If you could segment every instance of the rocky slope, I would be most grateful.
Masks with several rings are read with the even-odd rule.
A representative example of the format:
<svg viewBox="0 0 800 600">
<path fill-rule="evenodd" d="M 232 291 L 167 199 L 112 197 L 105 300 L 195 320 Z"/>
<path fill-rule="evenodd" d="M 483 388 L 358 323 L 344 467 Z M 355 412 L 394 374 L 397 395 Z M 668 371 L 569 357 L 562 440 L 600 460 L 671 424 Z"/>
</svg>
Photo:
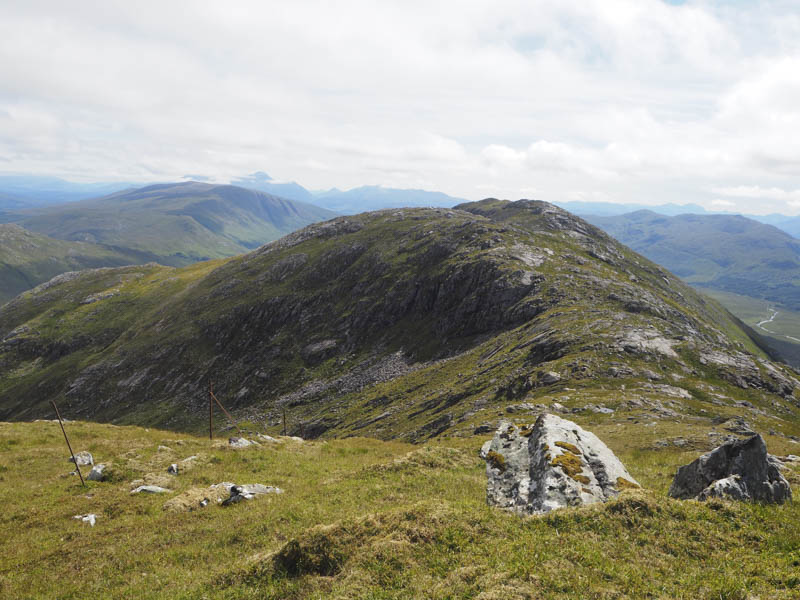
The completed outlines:
<svg viewBox="0 0 800 600">
<path fill-rule="evenodd" d="M 400 209 L 361 214 L 313 225 L 240 257 L 177 269 L 152 265 L 91 271 L 55 280 L 15 299 L 0 310 L 0 419 L 27 419 L 47 414 L 49 398 L 61 401 L 70 417 L 199 429 L 207 416 L 208 382 L 233 413 L 279 431 L 285 409 L 290 432 L 308 437 L 365 435 L 418 441 L 439 435 L 465 435 L 488 430 L 504 413 L 583 412 L 601 421 L 683 420 L 762 427 L 784 436 L 799 435 L 794 372 L 770 361 L 727 310 L 579 218 L 544 202 L 487 200 L 450 209 Z"/>
</svg>

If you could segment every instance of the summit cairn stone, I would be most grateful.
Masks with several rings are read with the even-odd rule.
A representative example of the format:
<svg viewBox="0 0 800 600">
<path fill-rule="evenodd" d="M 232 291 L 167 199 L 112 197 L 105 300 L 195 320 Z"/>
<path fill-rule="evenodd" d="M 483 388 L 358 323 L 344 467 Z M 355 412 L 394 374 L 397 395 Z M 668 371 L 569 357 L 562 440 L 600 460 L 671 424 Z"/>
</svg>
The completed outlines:
<svg viewBox="0 0 800 600">
<path fill-rule="evenodd" d="M 715 497 L 734 500 L 755 501 L 770 503 L 782 503 L 787 500 L 791 500 L 791 490 L 788 482 L 780 472 L 780 462 L 767 453 L 766 445 L 761 435 L 757 434 L 747 439 L 739 439 L 728 441 L 710 452 L 701 456 L 693 462 L 678 469 L 669 491 L 669 496 L 674 498 L 706 500 Z"/>
<path fill-rule="evenodd" d="M 622 489 L 640 487 L 620 461 L 596 435 L 583 429 L 573 422 L 551 414 L 543 414 L 531 426 L 517 426 L 502 420 L 485 454 L 487 465 L 487 503 L 521 514 L 540 514 L 559 508 L 607 501 L 616 497 Z"/>
</svg>

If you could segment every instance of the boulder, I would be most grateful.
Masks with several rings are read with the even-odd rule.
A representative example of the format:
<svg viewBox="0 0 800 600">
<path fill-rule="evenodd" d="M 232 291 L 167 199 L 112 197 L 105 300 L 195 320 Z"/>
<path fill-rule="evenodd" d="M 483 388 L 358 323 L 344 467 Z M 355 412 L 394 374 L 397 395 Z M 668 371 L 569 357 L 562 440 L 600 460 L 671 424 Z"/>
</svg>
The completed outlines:
<svg viewBox="0 0 800 600">
<path fill-rule="evenodd" d="M 557 383 L 561 381 L 561 376 L 557 372 L 549 371 L 542 373 L 539 377 L 539 382 L 544 385 L 551 385 Z"/>
<path fill-rule="evenodd" d="M 489 447 L 485 450 L 487 466 L 487 503 L 522 514 L 544 513 L 559 508 L 606 501 L 617 496 L 622 489 L 640 487 L 624 466 L 599 438 L 570 421 L 551 414 L 542 414 L 532 426 L 516 426 L 506 420 L 501 422 Z"/>
<path fill-rule="evenodd" d="M 94 465 L 87 477 L 88 480 L 93 481 L 103 481 L 106 477 L 104 471 L 107 465 L 103 464 Z"/>
<path fill-rule="evenodd" d="M 87 451 L 82 451 L 74 454 L 77 466 L 86 466 L 93 465 L 94 463 L 92 455 Z M 68 457 L 68 462 L 74 462 L 72 457 Z"/>
<path fill-rule="evenodd" d="M 779 461 L 767 453 L 766 445 L 761 435 L 757 434 L 747 439 L 738 439 L 727 442 L 689 464 L 679 468 L 669 490 L 669 497 L 681 499 L 695 498 L 701 500 L 716 497 L 772 503 L 781 503 L 791 499 L 791 490 L 787 481 L 780 472 Z"/>
</svg>

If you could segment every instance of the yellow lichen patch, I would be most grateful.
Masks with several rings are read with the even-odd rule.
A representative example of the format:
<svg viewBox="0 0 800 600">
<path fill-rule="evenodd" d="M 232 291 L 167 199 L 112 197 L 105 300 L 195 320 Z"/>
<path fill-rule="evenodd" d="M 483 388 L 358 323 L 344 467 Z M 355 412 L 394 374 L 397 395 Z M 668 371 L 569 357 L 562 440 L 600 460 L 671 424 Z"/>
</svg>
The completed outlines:
<svg viewBox="0 0 800 600">
<path fill-rule="evenodd" d="M 505 460 L 502 454 L 498 453 L 494 451 L 489 451 L 487 454 L 487 461 L 495 468 L 499 469 L 502 474 L 506 469 Z"/>
<path fill-rule="evenodd" d="M 617 487 L 620 489 L 639 489 L 640 487 L 639 485 L 622 477 L 618 477 L 616 480 Z"/>
<path fill-rule="evenodd" d="M 582 474 L 582 461 L 580 457 L 570 453 L 564 453 L 554 458 L 551 464 L 553 467 L 561 467 L 565 474 L 580 483 L 586 484 L 590 483 L 590 479 Z"/>
<path fill-rule="evenodd" d="M 570 452 L 575 455 L 580 456 L 582 454 L 578 448 L 574 445 L 567 442 L 557 441 L 559 442 L 555 442 L 555 445 Z"/>
<path fill-rule="evenodd" d="M 533 428 L 529 429 L 525 426 L 523 426 L 520 431 L 520 435 L 526 437 L 530 437 L 533 432 Z"/>
</svg>

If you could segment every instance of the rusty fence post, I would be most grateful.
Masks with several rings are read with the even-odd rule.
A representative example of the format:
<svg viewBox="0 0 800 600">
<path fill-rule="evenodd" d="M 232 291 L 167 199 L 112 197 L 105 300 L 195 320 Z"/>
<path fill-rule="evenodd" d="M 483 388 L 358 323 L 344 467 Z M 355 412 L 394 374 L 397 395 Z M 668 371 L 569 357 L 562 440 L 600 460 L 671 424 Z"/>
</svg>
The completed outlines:
<svg viewBox="0 0 800 600">
<path fill-rule="evenodd" d="M 64 427 L 63 422 L 55 402 L 51 399 L 51 403 L 55 411 L 65 439 L 67 445 L 79 476 L 83 486 L 86 487 L 86 484 L 82 476 L 78 462 L 71 447 L 69 440 Z"/>
</svg>

